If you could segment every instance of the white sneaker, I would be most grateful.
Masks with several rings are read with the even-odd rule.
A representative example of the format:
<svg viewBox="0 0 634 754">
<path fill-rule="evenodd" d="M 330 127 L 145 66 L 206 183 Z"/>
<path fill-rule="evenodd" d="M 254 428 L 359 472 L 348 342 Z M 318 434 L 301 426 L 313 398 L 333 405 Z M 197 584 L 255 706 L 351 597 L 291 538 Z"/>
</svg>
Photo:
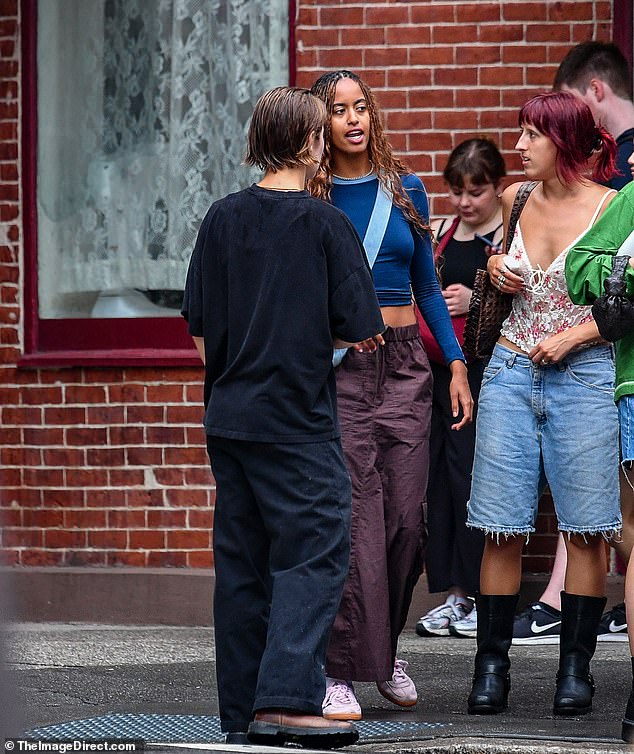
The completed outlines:
<svg viewBox="0 0 634 754">
<path fill-rule="evenodd" d="M 352 684 L 342 680 L 326 677 L 326 691 L 322 706 L 323 717 L 332 720 L 360 720 L 362 717 L 361 708 L 355 696 Z"/>
<path fill-rule="evenodd" d="M 399 706 L 408 707 L 415 705 L 418 699 L 417 692 L 415 685 L 411 678 L 405 672 L 408 666 L 407 662 L 397 658 L 395 661 L 393 675 L 391 681 L 383 681 L 377 682 L 377 687 L 379 691 L 386 699 Z"/>
<path fill-rule="evenodd" d="M 450 635 L 463 638 L 476 638 L 477 634 L 477 613 L 475 605 L 472 610 L 468 613 L 466 617 L 459 621 L 454 622 L 449 624 L 449 631 Z"/>
<path fill-rule="evenodd" d="M 449 636 L 449 626 L 453 623 L 462 620 L 470 612 L 472 603 L 469 599 L 460 597 L 450 594 L 444 603 L 433 609 L 419 619 L 415 627 L 416 633 L 420 636 Z"/>
</svg>

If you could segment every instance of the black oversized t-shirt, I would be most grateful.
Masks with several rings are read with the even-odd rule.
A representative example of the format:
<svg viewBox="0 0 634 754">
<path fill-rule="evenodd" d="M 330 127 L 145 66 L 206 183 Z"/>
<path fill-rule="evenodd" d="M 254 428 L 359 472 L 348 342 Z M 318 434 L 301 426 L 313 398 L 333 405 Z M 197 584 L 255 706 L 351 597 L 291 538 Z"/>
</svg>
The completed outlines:
<svg viewBox="0 0 634 754">
<path fill-rule="evenodd" d="M 334 207 L 303 192 L 279 192 L 252 186 L 214 203 L 203 220 L 189 267 L 182 311 L 191 335 L 205 338 L 205 426 L 207 434 L 263 442 L 308 442 L 338 437 L 334 373 L 331 364 L 334 337 L 354 343 L 377 334 L 384 327 L 370 271 L 356 232 L 344 214 Z"/>
</svg>

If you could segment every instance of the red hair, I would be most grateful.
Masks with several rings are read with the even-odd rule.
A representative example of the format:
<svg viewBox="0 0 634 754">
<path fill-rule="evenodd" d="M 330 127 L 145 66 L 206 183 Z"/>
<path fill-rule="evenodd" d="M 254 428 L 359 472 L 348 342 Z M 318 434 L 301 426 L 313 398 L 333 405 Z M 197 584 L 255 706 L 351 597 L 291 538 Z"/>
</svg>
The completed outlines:
<svg viewBox="0 0 634 754">
<path fill-rule="evenodd" d="M 593 155 L 597 155 L 592 171 L 592 179 L 598 181 L 606 181 L 614 175 L 617 148 L 615 140 L 602 126 L 595 124 L 591 110 L 581 99 L 569 92 L 557 91 L 538 95 L 532 98 L 521 108 L 519 116 L 519 125 L 529 124 L 552 141 L 557 149 L 556 166 L 557 173 L 562 182 L 569 183 L 580 179 Z"/>
</svg>

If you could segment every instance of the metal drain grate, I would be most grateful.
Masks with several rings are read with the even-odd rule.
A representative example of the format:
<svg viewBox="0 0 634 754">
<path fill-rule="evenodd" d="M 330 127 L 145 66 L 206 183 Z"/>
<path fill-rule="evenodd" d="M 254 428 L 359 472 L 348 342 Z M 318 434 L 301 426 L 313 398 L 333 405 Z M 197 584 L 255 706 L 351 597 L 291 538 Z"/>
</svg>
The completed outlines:
<svg viewBox="0 0 634 754">
<path fill-rule="evenodd" d="M 158 743 L 219 743 L 223 738 L 220 728 L 220 719 L 216 716 L 172 715 L 150 714 L 110 714 L 102 716 L 32 729 L 25 734 L 27 738 L 52 740 L 59 739 L 93 739 L 110 738 L 141 739 Z M 396 721 L 360 721 L 355 723 L 360 733 L 360 739 L 387 738 L 407 734 L 411 735 L 422 731 L 445 727 L 447 723 L 404 722 Z"/>
</svg>

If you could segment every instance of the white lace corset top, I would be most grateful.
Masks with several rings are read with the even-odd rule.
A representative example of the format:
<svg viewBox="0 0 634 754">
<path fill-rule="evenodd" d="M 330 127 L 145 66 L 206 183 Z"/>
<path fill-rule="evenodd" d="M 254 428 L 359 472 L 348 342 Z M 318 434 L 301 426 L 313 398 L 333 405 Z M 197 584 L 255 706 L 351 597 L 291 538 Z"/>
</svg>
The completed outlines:
<svg viewBox="0 0 634 754">
<path fill-rule="evenodd" d="M 533 268 L 525 247 L 519 222 L 517 223 L 509 251 L 509 255 L 520 263 L 518 274 L 524 278 L 525 288 L 514 296 L 511 313 L 502 325 L 501 334 L 523 351 L 528 353 L 544 339 L 592 320 L 591 307 L 573 304 L 568 295 L 565 277 L 565 261 L 568 251 L 593 225 L 607 196 L 614 191 L 607 191 L 599 203 L 588 225 L 580 235 L 554 259 L 547 269 L 543 270 L 540 266 Z"/>
</svg>

